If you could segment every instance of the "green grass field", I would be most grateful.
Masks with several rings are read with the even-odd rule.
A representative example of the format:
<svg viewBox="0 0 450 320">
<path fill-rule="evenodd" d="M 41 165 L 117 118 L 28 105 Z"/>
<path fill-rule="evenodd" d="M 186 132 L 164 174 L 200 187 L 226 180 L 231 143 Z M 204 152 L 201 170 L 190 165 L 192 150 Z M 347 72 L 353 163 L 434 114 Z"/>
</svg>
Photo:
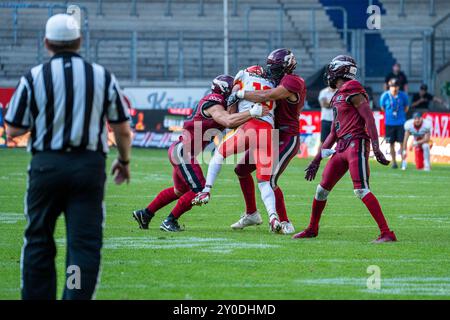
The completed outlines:
<svg viewBox="0 0 450 320">
<path fill-rule="evenodd" d="M 399 242 L 376 245 L 369 243 L 378 236 L 378 228 L 363 204 L 354 196 L 349 175 L 345 176 L 332 193 L 324 213 L 319 238 L 304 240 L 292 240 L 290 236 L 270 234 L 266 223 L 261 226 L 240 231 L 232 231 L 229 225 L 238 219 L 243 210 L 243 199 L 231 164 L 224 167 L 214 190 L 212 201 L 205 207 L 195 208 L 180 219 L 180 224 L 185 225 L 186 231 L 175 234 L 159 231 L 159 225 L 172 206 L 167 207 L 157 213 L 148 230 L 139 230 L 131 215 L 133 209 L 145 207 L 160 190 L 171 184 L 171 168 L 164 150 L 133 150 L 132 181 L 130 185 L 116 186 L 108 179 L 106 198 L 107 213 L 102 265 L 102 276 L 96 299 L 450 299 L 450 167 L 435 165 L 430 173 L 416 171 L 412 166 L 405 172 L 384 167 L 372 161 L 371 187 L 380 201 L 391 227 L 396 232 Z M 26 183 L 26 170 L 30 157 L 24 150 L 3 150 L 0 155 L 0 299 L 18 299 L 20 280 L 19 262 L 25 220 L 23 216 L 23 199 Z M 303 229 L 309 221 L 311 203 L 317 182 L 309 183 L 303 179 L 303 170 L 307 164 L 306 160 L 294 159 L 279 182 L 284 190 L 289 215 L 297 230 Z M 64 283 L 65 234 L 63 217 L 60 217 L 55 235 L 58 245 L 57 262 L 60 294 Z M 368 289 L 366 283 L 368 276 L 367 267 L 375 264 L 381 268 L 381 289 Z M 260 200 L 258 207 L 268 221 Z M 108 159 L 114 159 L 114 150 Z"/>
</svg>

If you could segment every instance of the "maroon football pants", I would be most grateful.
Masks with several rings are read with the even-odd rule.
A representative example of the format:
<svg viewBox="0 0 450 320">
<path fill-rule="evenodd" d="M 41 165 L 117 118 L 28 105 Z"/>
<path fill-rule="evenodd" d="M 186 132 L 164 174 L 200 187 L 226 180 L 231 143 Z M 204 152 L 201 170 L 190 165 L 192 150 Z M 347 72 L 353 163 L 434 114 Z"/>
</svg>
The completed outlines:
<svg viewBox="0 0 450 320">
<path fill-rule="evenodd" d="M 320 184 L 326 190 L 331 191 L 338 181 L 344 176 L 347 171 L 349 171 L 355 189 L 369 189 L 369 179 L 370 173 L 368 161 L 370 150 L 370 142 L 368 139 L 360 138 L 351 141 L 346 149 L 340 152 L 335 153 L 325 166 Z"/>
</svg>

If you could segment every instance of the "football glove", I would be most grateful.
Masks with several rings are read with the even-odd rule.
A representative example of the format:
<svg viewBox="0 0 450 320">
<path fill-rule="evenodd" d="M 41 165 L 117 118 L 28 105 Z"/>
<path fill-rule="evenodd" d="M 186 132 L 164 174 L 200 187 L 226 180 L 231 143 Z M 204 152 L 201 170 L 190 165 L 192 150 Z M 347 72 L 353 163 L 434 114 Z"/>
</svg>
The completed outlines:
<svg viewBox="0 0 450 320">
<path fill-rule="evenodd" d="M 195 197 L 192 201 L 192 205 L 195 205 L 200 206 L 209 202 L 210 198 L 210 194 L 209 192 L 205 192 L 201 191 L 203 192 L 198 192 Z"/>
<path fill-rule="evenodd" d="M 228 97 L 227 102 L 227 106 L 229 107 L 233 105 L 241 100 L 237 95 L 237 92 L 234 92 Z"/>
<path fill-rule="evenodd" d="M 249 111 L 251 116 L 255 118 L 256 117 L 261 117 L 263 113 L 263 106 L 259 103 L 255 103 L 250 109 Z"/>
<path fill-rule="evenodd" d="M 311 181 L 314 180 L 318 170 L 320 166 L 320 160 L 314 159 L 308 166 L 305 170 L 305 178 L 307 181 Z"/>
<path fill-rule="evenodd" d="M 390 161 L 386 159 L 383 153 L 379 150 L 374 150 L 374 154 L 377 161 L 381 164 L 386 166 L 389 165 Z"/>
</svg>

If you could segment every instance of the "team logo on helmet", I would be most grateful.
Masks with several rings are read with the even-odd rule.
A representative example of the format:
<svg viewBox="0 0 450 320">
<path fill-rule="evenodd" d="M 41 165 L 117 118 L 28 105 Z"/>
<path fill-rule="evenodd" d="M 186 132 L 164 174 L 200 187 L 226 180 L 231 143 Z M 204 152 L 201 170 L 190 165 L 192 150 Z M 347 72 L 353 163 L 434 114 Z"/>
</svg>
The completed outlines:
<svg viewBox="0 0 450 320">
<path fill-rule="evenodd" d="M 352 57 L 344 55 L 339 55 L 332 60 L 328 65 L 325 75 L 326 80 L 331 88 L 336 88 L 336 83 L 339 78 L 352 80 L 356 78 L 357 70 L 357 66 L 355 61 Z"/>
<path fill-rule="evenodd" d="M 213 79 L 211 87 L 212 92 L 219 94 L 222 94 L 226 99 L 230 94 L 233 86 L 234 78 L 228 75 L 220 75 Z"/>
<path fill-rule="evenodd" d="M 213 82 L 213 88 L 214 86 L 214 85 L 219 87 L 222 92 L 226 92 L 230 89 L 227 82 L 218 79 L 214 79 Z"/>
<path fill-rule="evenodd" d="M 289 74 L 293 72 L 297 65 L 297 62 L 294 54 L 288 49 L 283 48 L 274 50 L 270 53 L 267 59 L 267 72 L 270 77 L 276 81 L 279 81 L 285 74 Z"/>
</svg>

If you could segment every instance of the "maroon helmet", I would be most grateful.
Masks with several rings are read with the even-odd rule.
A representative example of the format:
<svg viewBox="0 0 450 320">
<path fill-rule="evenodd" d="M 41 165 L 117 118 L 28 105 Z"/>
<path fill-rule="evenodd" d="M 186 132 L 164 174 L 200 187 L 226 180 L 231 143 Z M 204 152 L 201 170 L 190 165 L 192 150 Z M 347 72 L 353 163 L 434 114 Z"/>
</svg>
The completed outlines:
<svg viewBox="0 0 450 320">
<path fill-rule="evenodd" d="M 279 81 L 286 74 L 290 74 L 296 68 L 297 62 L 295 57 L 291 50 L 283 48 L 275 50 L 271 52 L 267 58 L 266 62 L 267 66 L 266 72 L 269 78 L 274 79 L 272 80 Z"/>
<path fill-rule="evenodd" d="M 234 78 L 228 75 L 220 75 L 213 79 L 211 87 L 212 92 L 215 93 L 223 95 L 226 100 L 228 97 L 231 93 L 233 86 L 234 82 Z"/>
<path fill-rule="evenodd" d="M 326 68 L 325 77 L 328 84 L 331 88 L 335 89 L 337 80 L 341 78 L 344 79 L 352 80 L 356 78 L 357 69 L 357 65 L 355 60 L 351 56 L 343 55 L 338 55 L 330 62 Z"/>
</svg>

